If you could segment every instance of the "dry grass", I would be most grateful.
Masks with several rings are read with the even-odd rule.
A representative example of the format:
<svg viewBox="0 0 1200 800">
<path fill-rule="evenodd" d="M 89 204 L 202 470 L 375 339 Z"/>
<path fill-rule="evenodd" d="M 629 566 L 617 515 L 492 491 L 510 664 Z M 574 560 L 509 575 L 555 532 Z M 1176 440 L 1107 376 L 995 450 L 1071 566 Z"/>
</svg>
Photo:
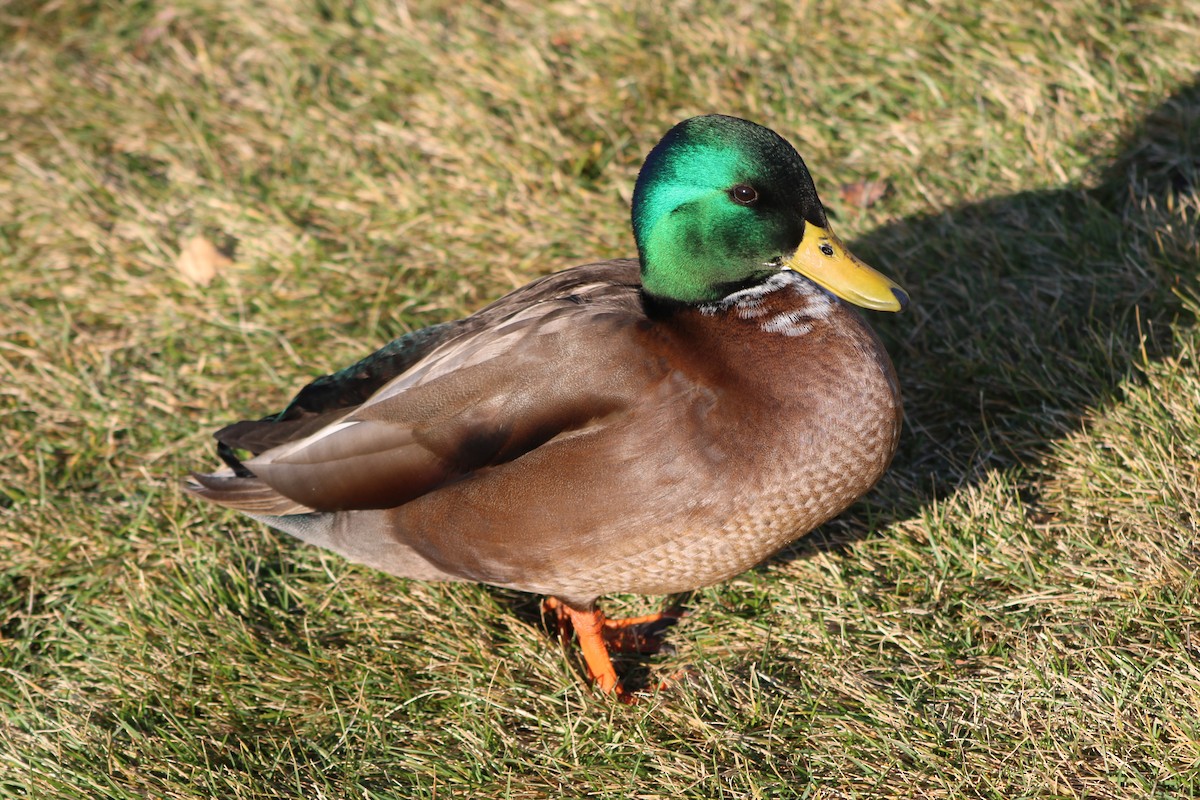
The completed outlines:
<svg viewBox="0 0 1200 800">
<path fill-rule="evenodd" d="M 1200 56 L 1200 8 L 1194 0 L 1058 4 L 845 2 L 651 4 L 178 2 L 166 4 L 0 2 L 0 751 L 0 797 L 1058 797 L 1133 798 L 1200 794 L 1200 537 Z M 277 407 L 309 377 L 348 363 L 396 333 L 467 312 L 539 273 L 632 251 L 626 211 L 639 159 L 673 121 L 708 110 L 745 115 L 781 131 L 803 152 L 844 236 L 913 292 L 912 313 L 877 321 L 903 378 L 909 421 L 901 452 L 883 485 L 850 513 L 758 570 L 692 598 L 693 614 L 671 633 L 676 653 L 619 665 L 637 683 L 686 669 L 685 680 L 632 710 L 589 695 L 552 639 L 532 624 L 532 600 L 480 587 L 409 584 L 357 568 L 180 497 L 178 476 L 212 461 L 208 432 L 221 423 Z M 180 252 L 199 235 L 232 259 L 206 287 L 188 283 L 175 268 Z M 839 198 L 839 185 L 885 179 L 890 193 L 865 210 Z M 655 601 L 621 597 L 613 607 L 636 611 Z"/>
</svg>

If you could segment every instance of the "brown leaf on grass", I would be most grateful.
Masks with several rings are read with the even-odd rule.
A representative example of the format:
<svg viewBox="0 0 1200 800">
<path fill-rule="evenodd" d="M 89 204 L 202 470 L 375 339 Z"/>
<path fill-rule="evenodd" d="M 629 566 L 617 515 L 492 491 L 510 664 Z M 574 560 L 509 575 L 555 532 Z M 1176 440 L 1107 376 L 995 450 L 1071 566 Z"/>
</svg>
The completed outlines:
<svg viewBox="0 0 1200 800">
<path fill-rule="evenodd" d="M 864 209 L 871 207 L 885 196 L 890 188 L 890 184 L 885 180 L 864 180 L 846 184 L 842 184 L 839 188 L 839 195 L 844 205 Z"/>
<path fill-rule="evenodd" d="M 550 38 L 550 44 L 557 50 L 568 50 L 585 39 L 585 33 L 582 29 L 574 28 L 559 31 L 554 33 Z"/>
<path fill-rule="evenodd" d="M 197 286 L 207 286 L 221 272 L 231 266 L 233 262 L 223 254 L 208 240 L 201 236 L 195 236 L 185 244 L 176 263 L 176 268 L 185 280 Z"/>
</svg>

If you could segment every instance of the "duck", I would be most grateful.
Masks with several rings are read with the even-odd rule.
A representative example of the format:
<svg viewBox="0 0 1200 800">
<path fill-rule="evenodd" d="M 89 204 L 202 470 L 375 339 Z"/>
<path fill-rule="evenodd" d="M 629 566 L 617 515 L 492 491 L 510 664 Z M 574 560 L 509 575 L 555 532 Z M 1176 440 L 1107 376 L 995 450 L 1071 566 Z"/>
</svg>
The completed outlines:
<svg viewBox="0 0 1200 800">
<path fill-rule="evenodd" d="M 903 311 L 909 297 L 895 282 L 858 259 L 834 233 L 805 163 L 792 145 L 775 131 L 742 118 L 713 114 L 686 119 L 670 129 L 644 159 L 632 195 L 632 229 L 638 257 L 580 265 L 538 278 L 469 316 L 410 332 L 344 369 L 309 382 L 280 413 L 229 425 L 214 433 L 223 468 L 186 479 L 186 491 L 348 559 L 407 580 L 481 583 L 544 596 L 564 635 L 577 638 L 588 677 L 600 692 L 632 703 L 609 654 L 628 647 L 630 628 L 662 618 L 608 619 L 599 604 L 605 594 L 678 595 L 720 582 L 752 568 L 844 510 L 876 484 L 890 464 L 900 435 L 902 408 L 896 373 L 884 346 L 857 309 Z"/>
</svg>

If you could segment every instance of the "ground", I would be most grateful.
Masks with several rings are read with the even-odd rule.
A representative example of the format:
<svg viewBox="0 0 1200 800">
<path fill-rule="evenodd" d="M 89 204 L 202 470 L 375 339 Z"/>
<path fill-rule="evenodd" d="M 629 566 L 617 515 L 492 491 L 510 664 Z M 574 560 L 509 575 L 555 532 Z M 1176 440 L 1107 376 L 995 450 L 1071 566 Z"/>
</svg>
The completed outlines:
<svg viewBox="0 0 1200 800">
<path fill-rule="evenodd" d="M 448 3 L 15 1 L 0 5 L 0 689 L 0 796 L 40 798 L 337 798 L 1184 797 L 1200 793 L 1200 487 L 1200 5 L 1196 1 L 914 2 Z M 539 274 L 600 258 L 633 255 L 627 208 L 640 159 L 674 121 L 708 111 L 746 116 L 779 131 L 803 153 L 842 238 L 912 293 L 908 313 L 872 316 L 900 373 L 908 415 L 900 450 L 881 486 L 834 522 L 742 578 L 695 593 L 669 639 L 674 652 L 617 661 L 632 685 L 671 684 L 634 708 L 592 694 L 527 597 L 475 586 L 405 583 L 342 561 L 181 495 L 181 476 L 216 464 L 208 434 L 223 423 L 276 410 L 309 378 L 347 364 L 399 333 L 467 313 Z M 615 597 L 613 613 L 651 612 L 661 598 Z"/>
</svg>

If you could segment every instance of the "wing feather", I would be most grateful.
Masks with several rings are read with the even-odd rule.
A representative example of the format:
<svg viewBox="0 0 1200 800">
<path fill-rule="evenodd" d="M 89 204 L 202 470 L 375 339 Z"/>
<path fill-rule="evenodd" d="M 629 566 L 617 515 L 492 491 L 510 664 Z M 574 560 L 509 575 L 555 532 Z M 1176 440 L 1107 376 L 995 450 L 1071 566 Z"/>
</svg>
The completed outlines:
<svg viewBox="0 0 1200 800">
<path fill-rule="evenodd" d="M 321 511 L 396 507 L 448 483 L 470 477 L 475 472 L 516 459 L 547 442 L 617 415 L 636 401 L 640 385 L 631 332 L 644 317 L 638 295 L 637 262 L 614 262 L 569 270 L 537 281 L 423 341 L 419 358 L 411 358 L 415 346 L 402 355 L 374 355 L 341 372 L 313 382 L 278 417 L 228 426 L 216 435 L 227 446 L 242 447 L 256 454 L 244 462 L 244 477 L 225 477 L 218 488 L 196 478 L 215 502 L 261 513 L 263 505 L 294 505 Z M 384 363 L 403 369 L 378 382 Z M 239 496 L 230 481 L 253 482 Z M 367 385 L 373 389 L 369 397 L 358 397 Z"/>
</svg>

